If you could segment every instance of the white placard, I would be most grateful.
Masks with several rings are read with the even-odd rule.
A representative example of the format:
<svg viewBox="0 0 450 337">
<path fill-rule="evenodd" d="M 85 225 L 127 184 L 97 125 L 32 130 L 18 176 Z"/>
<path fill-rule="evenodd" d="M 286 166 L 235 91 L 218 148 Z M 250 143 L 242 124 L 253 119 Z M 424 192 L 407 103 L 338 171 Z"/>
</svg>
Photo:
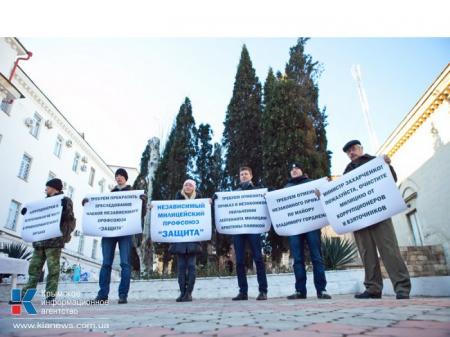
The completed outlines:
<svg viewBox="0 0 450 337">
<path fill-rule="evenodd" d="M 151 220 L 151 239 L 155 242 L 166 242 L 170 243 L 179 242 L 187 242 L 206 241 L 211 240 L 211 207 L 209 199 L 196 199 L 193 200 L 152 201 Z"/>
<path fill-rule="evenodd" d="M 83 235 L 107 237 L 116 237 L 142 233 L 141 217 L 142 207 L 142 201 L 139 196 L 145 192 L 142 190 L 128 191 L 114 192 L 103 194 L 95 194 L 87 195 L 88 202 L 85 204 L 83 212 Z"/>
<path fill-rule="evenodd" d="M 336 233 L 342 234 L 359 230 L 377 223 L 389 218 L 394 215 L 406 210 L 406 205 L 398 190 L 389 167 L 384 161 L 383 157 L 378 157 L 344 175 L 340 179 L 328 183 L 320 188 L 321 196 L 321 201 L 330 224 Z"/>
<path fill-rule="evenodd" d="M 62 236 L 62 233 L 60 229 L 60 225 L 62 210 L 62 200 L 64 197 L 63 193 L 55 196 L 46 198 L 38 201 L 25 204 L 24 206 L 27 210 L 26 214 L 24 215 L 21 232 L 23 240 L 27 242 L 33 242 L 45 240 Z"/>
<path fill-rule="evenodd" d="M 266 199 L 272 224 L 276 233 L 281 236 L 290 236 L 304 233 L 319 229 L 327 225 L 328 221 L 320 200 L 316 197 L 315 190 L 327 183 L 327 178 L 322 178 L 310 182 L 266 193 Z"/>
<path fill-rule="evenodd" d="M 264 197 L 267 192 L 267 188 L 258 189 L 242 191 L 224 192 L 216 192 L 217 198 L 214 203 L 215 211 L 215 222 L 217 231 L 222 234 L 228 234 L 232 235 L 241 234 L 257 234 L 269 231 L 271 224 L 265 198 Z"/>
</svg>

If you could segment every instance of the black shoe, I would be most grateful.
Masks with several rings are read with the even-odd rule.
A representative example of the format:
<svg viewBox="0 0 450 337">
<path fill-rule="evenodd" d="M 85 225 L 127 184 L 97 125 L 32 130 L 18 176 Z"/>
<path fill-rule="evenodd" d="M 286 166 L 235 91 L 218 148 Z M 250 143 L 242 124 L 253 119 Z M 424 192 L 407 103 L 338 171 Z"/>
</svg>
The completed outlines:
<svg viewBox="0 0 450 337">
<path fill-rule="evenodd" d="M 236 297 L 232 298 L 233 301 L 246 300 L 248 300 L 248 295 L 240 292 Z"/>
<path fill-rule="evenodd" d="M 125 297 L 119 297 L 118 304 L 127 304 L 128 302 L 127 303 L 127 298 Z"/>
<path fill-rule="evenodd" d="M 304 294 L 300 292 L 295 292 L 294 294 L 287 296 L 287 299 L 291 300 L 298 299 L 306 299 L 306 294 Z"/>
<path fill-rule="evenodd" d="M 108 298 L 101 298 L 97 296 L 95 299 L 89 300 L 88 299 L 87 304 L 94 305 L 104 304 L 108 304 Z"/>
<path fill-rule="evenodd" d="M 370 293 L 366 291 L 362 292 L 364 293 L 359 293 L 354 296 L 357 299 L 380 299 L 382 297 L 381 293 Z"/>
<path fill-rule="evenodd" d="M 181 302 L 182 298 L 184 297 L 184 293 L 182 293 L 176 298 L 176 302 Z"/>
<path fill-rule="evenodd" d="M 191 302 L 192 300 L 192 296 L 190 292 L 186 292 L 181 299 L 180 302 Z"/>
<path fill-rule="evenodd" d="M 396 299 L 410 299 L 410 296 L 408 294 L 404 294 L 398 293 L 396 295 Z"/>
<path fill-rule="evenodd" d="M 257 295 L 256 300 L 267 300 L 267 293 L 263 292 L 260 292 L 258 296 Z"/>
<path fill-rule="evenodd" d="M 333 298 L 325 291 L 321 291 L 323 292 L 318 293 L 317 298 L 320 299 L 329 299 Z"/>
</svg>

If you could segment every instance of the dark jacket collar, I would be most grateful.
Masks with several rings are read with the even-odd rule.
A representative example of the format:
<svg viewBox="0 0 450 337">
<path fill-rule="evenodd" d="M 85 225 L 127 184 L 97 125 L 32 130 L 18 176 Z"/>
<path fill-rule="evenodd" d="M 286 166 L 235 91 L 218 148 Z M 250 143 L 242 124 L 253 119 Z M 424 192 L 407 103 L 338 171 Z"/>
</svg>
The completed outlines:
<svg viewBox="0 0 450 337">
<path fill-rule="evenodd" d="M 121 189 L 119 189 L 117 185 L 110 191 L 113 192 L 124 191 L 128 191 L 132 190 L 132 187 L 129 185 L 127 185 Z"/>
<path fill-rule="evenodd" d="M 288 183 L 289 184 L 295 185 L 308 182 L 310 179 L 304 175 L 301 175 L 303 176 L 293 178 L 289 178 Z"/>
<path fill-rule="evenodd" d="M 240 183 L 239 185 L 239 189 L 244 190 L 250 190 L 254 188 L 254 186 L 252 182 L 253 181 L 247 181 L 249 182 Z"/>
</svg>

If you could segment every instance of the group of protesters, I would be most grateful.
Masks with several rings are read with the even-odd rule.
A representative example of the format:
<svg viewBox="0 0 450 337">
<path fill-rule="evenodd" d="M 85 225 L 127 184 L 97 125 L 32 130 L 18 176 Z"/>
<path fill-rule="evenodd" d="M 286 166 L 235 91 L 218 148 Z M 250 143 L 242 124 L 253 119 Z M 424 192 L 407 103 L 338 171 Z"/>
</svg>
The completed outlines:
<svg viewBox="0 0 450 337">
<path fill-rule="evenodd" d="M 401 255 L 391 218 L 354 232 L 354 237 L 365 271 L 364 292 L 355 294 L 356 299 L 372 299 L 381 298 L 383 283 L 378 252 L 392 282 L 397 299 L 409 299 L 411 285 L 408 271 Z M 47 261 L 48 271 L 45 294 L 47 303 L 54 302 L 57 291 L 60 268 L 60 259 L 62 248 L 70 240 L 71 232 L 76 228 L 72 200 L 65 196 L 62 200 L 62 214 L 59 227 L 63 236 L 33 243 L 34 251 L 30 262 L 28 282 L 22 290 L 22 297 L 27 289 L 36 288 L 43 266 Z M 326 288 L 327 284 L 324 263 L 321 250 L 321 230 L 317 229 L 306 233 L 289 236 L 290 251 L 293 258 L 293 267 L 295 278 L 295 292 L 286 298 L 290 300 L 307 298 L 305 258 L 305 242 L 308 246 L 313 269 L 314 284 L 318 299 L 332 299 Z M 110 289 L 111 273 L 116 245 L 119 245 L 121 271 L 119 289 L 119 304 L 126 304 L 130 287 L 132 235 L 114 237 L 103 237 L 101 243 L 103 259 L 99 277 L 99 290 L 97 296 L 87 303 L 94 304 L 107 303 Z M 239 291 L 232 301 L 248 300 L 248 288 L 245 259 L 246 244 L 250 247 L 256 270 L 259 292 L 255 300 L 267 300 L 268 288 L 265 266 L 262 253 L 262 239 L 260 234 L 235 234 L 233 238 L 236 271 Z M 177 302 L 191 302 L 196 276 L 196 257 L 202 250 L 200 242 L 179 242 L 170 244 L 169 252 L 177 256 L 177 269 L 180 294 L 176 299 Z M 343 150 L 351 160 L 344 172 L 346 174 L 376 157 L 364 153 L 364 149 L 358 140 L 353 140 L 344 145 Z M 292 162 L 288 169 L 289 174 L 285 188 L 311 182 L 303 168 L 302 163 Z M 197 199 L 201 197 L 196 188 L 196 181 L 187 179 L 178 193 L 174 196 L 176 200 L 184 200 Z M 240 183 L 238 189 L 243 191 L 261 188 L 253 183 L 252 168 L 243 165 L 239 170 Z M 111 192 L 129 191 L 133 188 L 127 184 L 128 172 L 120 167 L 115 173 L 116 185 Z M 55 178 L 48 181 L 45 190 L 47 197 L 52 197 L 63 193 L 63 185 L 60 179 Z M 142 220 L 147 212 L 147 197 L 142 194 Z M 385 154 L 384 159 L 389 166 L 395 181 L 396 175 L 389 158 Z M 85 198 L 82 202 L 83 207 L 89 200 Z M 22 214 L 27 213 L 24 207 Z"/>
</svg>

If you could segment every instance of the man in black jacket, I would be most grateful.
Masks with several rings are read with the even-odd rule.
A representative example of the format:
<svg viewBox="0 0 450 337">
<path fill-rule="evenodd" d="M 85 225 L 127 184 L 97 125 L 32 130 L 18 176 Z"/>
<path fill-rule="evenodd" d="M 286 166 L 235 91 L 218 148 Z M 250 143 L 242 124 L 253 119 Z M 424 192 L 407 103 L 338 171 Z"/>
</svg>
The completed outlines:
<svg viewBox="0 0 450 337">
<path fill-rule="evenodd" d="M 261 247 L 261 234 L 239 234 L 237 235 L 233 235 L 233 242 L 236 258 L 236 267 L 239 289 L 239 294 L 231 300 L 248 300 L 248 286 L 246 274 L 245 255 L 245 249 L 246 241 L 250 245 L 252 256 L 256 266 L 257 275 L 257 279 L 259 286 L 259 294 L 256 299 L 259 300 L 267 300 L 267 280 L 265 266 L 263 259 Z M 240 184 L 238 190 L 251 190 L 257 188 L 253 185 L 252 180 L 253 177 L 251 168 L 245 166 L 240 168 Z"/>
<path fill-rule="evenodd" d="M 393 225 L 390 218 L 383 221 L 354 232 L 355 239 L 365 270 L 365 279 L 364 284 L 366 289 L 363 293 L 355 295 L 355 298 L 361 299 L 374 298 L 381 298 L 383 283 L 377 251 L 377 248 L 382 259 L 393 286 L 397 299 L 409 299 L 409 295 L 411 288 L 410 277 L 408 271 L 401 255 Z M 364 153 L 363 148 L 358 140 L 351 140 L 343 147 L 343 151 L 347 154 L 351 161 L 345 169 L 344 174 L 349 172 L 377 157 L 375 157 Z M 397 181 L 397 176 L 392 166 L 390 165 L 391 161 L 389 157 L 384 154 L 384 160 L 389 166 L 392 174 L 395 181 Z"/>
<path fill-rule="evenodd" d="M 326 291 L 326 284 L 325 269 L 321 249 L 321 230 L 319 229 L 313 231 L 297 235 L 293 235 L 288 237 L 291 251 L 294 261 L 293 267 L 296 281 L 295 284 L 295 293 L 287 297 L 287 299 L 305 299 L 307 295 L 306 283 L 307 277 L 305 266 L 304 249 L 305 239 L 308 245 L 313 266 L 314 285 L 315 285 L 318 299 L 331 299 L 331 297 Z M 305 175 L 299 163 L 293 163 L 290 167 L 290 178 L 285 186 L 285 188 L 313 181 Z"/>
<path fill-rule="evenodd" d="M 131 272 L 131 265 L 130 261 L 132 245 L 132 235 L 125 235 L 127 236 L 109 237 L 103 237 L 101 241 L 103 260 L 99 278 L 99 283 L 100 289 L 95 299 L 88 302 L 91 304 L 96 304 L 107 303 L 110 288 L 111 272 L 116 246 L 118 243 L 120 255 L 121 278 L 118 290 L 119 294 L 119 304 L 126 304 L 130 286 Z M 127 184 L 128 174 L 126 170 L 120 167 L 115 174 L 115 179 L 117 184 L 110 192 L 130 191 L 134 189 Z M 146 195 L 142 194 L 140 197 L 142 200 L 142 210 L 141 219 L 145 216 L 147 209 L 146 203 L 147 201 Z M 82 203 L 83 205 L 89 200 L 83 199 Z"/>
</svg>

